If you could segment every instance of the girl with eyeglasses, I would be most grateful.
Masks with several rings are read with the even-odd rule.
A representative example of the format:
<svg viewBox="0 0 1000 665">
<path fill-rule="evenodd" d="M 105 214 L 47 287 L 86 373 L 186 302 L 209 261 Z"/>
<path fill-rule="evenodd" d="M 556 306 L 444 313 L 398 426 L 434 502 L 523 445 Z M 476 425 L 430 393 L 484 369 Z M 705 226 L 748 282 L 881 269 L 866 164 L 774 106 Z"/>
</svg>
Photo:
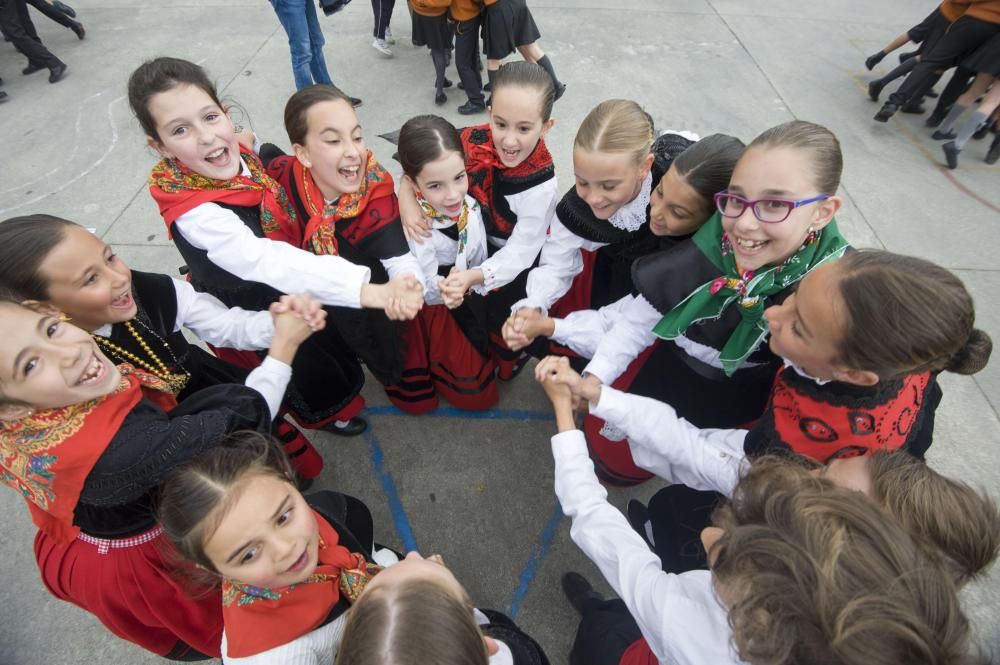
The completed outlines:
<svg viewBox="0 0 1000 665">
<path fill-rule="evenodd" d="M 699 427 L 733 428 L 751 423 L 763 413 L 772 382 L 781 362 L 764 342 L 768 332 L 763 309 L 782 302 L 803 276 L 827 261 L 840 257 L 848 246 L 833 220 L 842 202 L 836 194 L 843 164 L 838 140 L 827 128 L 808 122 L 793 121 L 769 129 L 755 139 L 737 162 L 728 187 L 715 197 L 717 212 L 687 243 L 636 260 L 631 270 L 637 296 L 605 321 L 614 321 L 604 332 L 586 368 L 587 381 L 654 398 L 672 405 L 681 417 Z M 584 427 L 598 473 L 605 482 L 629 486 L 648 479 L 650 474 L 634 465 L 623 433 L 588 414 Z"/>
</svg>

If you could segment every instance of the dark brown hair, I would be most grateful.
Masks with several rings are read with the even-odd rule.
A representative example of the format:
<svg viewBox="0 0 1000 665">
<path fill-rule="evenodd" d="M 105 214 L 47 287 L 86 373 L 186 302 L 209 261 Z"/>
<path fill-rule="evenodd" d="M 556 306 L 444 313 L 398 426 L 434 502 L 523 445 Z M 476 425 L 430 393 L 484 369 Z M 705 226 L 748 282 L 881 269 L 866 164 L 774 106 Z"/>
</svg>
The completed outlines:
<svg viewBox="0 0 1000 665">
<path fill-rule="evenodd" d="M 289 98 L 284 109 L 284 122 L 287 134 L 292 144 L 304 145 L 308 129 L 308 110 L 318 103 L 330 101 L 344 101 L 353 109 L 351 98 L 335 86 L 328 84 L 315 84 L 300 89 Z"/>
<path fill-rule="evenodd" d="M 735 489 L 732 499 L 716 511 L 712 521 L 725 532 L 712 549 L 712 569 L 720 599 L 727 605 L 734 646 L 742 659 L 755 665 L 788 665 L 807 662 L 852 665 L 894 665 L 900 663 L 954 664 L 970 662 L 969 624 L 963 613 L 953 580 L 883 511 L 864 494 L 839 487 L 785 461 L 766 458 L 756 462 Z"/>
<path fill-rule="evenodd" d="M 420 115 L 406 121 L 400 131 L 398 139 L 398 148 L 395 157 L 400 163 L 405 174 L 414 180 L 426 164 L 442 157 L 445 153 L 456 152 L 464 161 L 464 151 L 458 130 L 448 121 L 438 115 Z"/>
<path fill-rule="evenodd" d="M 353 607 L 338 652 L 336 665 L 410 665 L 487 665 L 489 659 L 482 635 L 474 619 L 471 603 L 457 598 L 444 587 L 432 581 L 419 579 L 388 588 L 379 588 L 363 593 Z"/>
<path fill-rule="evenodd" d="M 932 469 L 923 461 L 903 451 L 876 451 L 871 455 L 870 469 L 873 499 L 889 513 L 932 556 L 939 558 L 958 584 L 964 584 L 984 571 L 996 558 L 1000 549 L 1000 512 L 995 501 L 984 491 L 978 491 L 965 483 L 946 477 Z"/>
<path fill-rule="evenodd" d="M 40 267 L 50 252 L 64 240 L 67 227 L 79 225 L 61 218 L 44 214 L 36 214 L 10 218 L 0 223 L 0 285 L 14 301 L 35 300 L 43 301 L 49 298 L 49 281 L 40 273 Z"/>
<path fill-rule="evenodd" d="M 534 90 L 540 95 L 541 101 L 540 113 L 542 122 L 547 122 L 551 117 L 551 113 L 555 98 L 555 88 L 551 76 L 539 65 L 523 61 L 509 62 L 501 66 L 493 79 L 492 90 L 493 95 L 505 87 L 521 87 Z"/>
<path fill-rule="evenodd" d="M 255 477 L 271 476 L 290 483 L 294 474 L 282 449 L 272 437 L 252 431 L 236 432 L 228 437 L 217 447 L 175 470 L 164 484 L 161 490 L 157 515 L 166 536 L 184 558 L 209 571 L 218 572 L 204 551 L 204 544 L 215 531 L 228 510 Z M 217 578 L 209 577 L 197 581 L 208 584 L 218 582 Z"/>
<path fill-rule="evenodd" d="M 810 160 L 813 170 L 813 178 L 818 194 L 834 195 L 839 187 L 843 166 L 843 158 L 839 141 L 829 129 L 817 124 L 800 120 L 794 120 L 768 129 L 753 140 L 746 151 L 757 147 L 774 148 L 788 147 L 810 151 L 812 155 Z"/>
<path fill-rule="evenodd" d="M 745 144 L 737 138 L 723 134 L 712 134 L 701 139 L 686 149 L 673 160 L 672 167 L 703 200 L 703 204 L 706 209 L 713 209 L 713 196 L 718 192 L 725 190 L 728 185 L 737 162 L 745 150 Z"/>
<path fill-rule="evenodd" d="M 986 366 L 992 350 L 992 341 L 988 334 L 974 327 L 975 310 L 972 298 L 959 278 L 946 269 L 923 259 L 875 250 L 865 250 L 848 254 L 836 263 L 844 312 L 845 328 L 840 342 L 839 361 L 854 369 L 874 372 L 883 380 L 917 372 L 945 370 L 962 374 L 974 374 Z"/>
<path fill-rule="evenodd" d="M 128 80 L 128 97 L 130 106 L 146 135 L 162 143 L 156 129 L 156 123 L 149 109 L 149 104 L 154 95 L 168 91 L 179 85 L 186 84 L 192 85 L 204 91 L 221 110 L 226 111 L 218 96 L 216 88 L 202 67 L 186 60 L 169 57 L 160 57 L 145 62 L 134 71 Z"/>
</svg>

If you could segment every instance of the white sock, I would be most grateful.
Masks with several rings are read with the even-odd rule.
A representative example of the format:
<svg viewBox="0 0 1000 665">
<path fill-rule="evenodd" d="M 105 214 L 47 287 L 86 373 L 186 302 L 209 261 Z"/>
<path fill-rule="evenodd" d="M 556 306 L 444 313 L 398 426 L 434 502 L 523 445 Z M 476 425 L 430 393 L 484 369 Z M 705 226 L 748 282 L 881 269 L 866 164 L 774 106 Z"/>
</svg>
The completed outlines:
<svg viewBox="0 0 1000 665">
<path fill-rule="evenodd" d="M 343 428 L 347 427 L 350 423 L 350 421 L 336 420 L 334 424 L 336 428 Z"/>
</svg>

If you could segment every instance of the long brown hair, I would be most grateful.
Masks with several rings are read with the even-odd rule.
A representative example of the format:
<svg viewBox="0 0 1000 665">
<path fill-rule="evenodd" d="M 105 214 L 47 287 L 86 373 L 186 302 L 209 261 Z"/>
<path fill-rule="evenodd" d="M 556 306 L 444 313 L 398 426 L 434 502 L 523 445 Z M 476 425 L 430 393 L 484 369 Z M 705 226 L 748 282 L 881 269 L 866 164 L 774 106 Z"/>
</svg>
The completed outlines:
<svg viewBox="0 0 1000 665">
<path fill-rule="evenodd" d="M 992 341 L 987 333 L 974 327 L 975 307 L 971 296 L 960 279 L 948 270 L 924 259 L 875 250 L 865 250 L 846 255 L 836 264 L 846 320 L 844 333 L 840 343 L 839 360 L 851 368 L 875 372 L 882 380 L 916 372 L 946 370 L 962 374 L 974 374 L 985 367 L 992 351 Z"/>
<path fill-rule="evenodd" d="M 203 68 L 196 64 L 182 59 L 167 57 L 159 57 L 142 63 L 131 75 L 128 82 L 128 98 L 130 106 L 146 135 L 162 143 L 156 129 L 156 123 L 149 108 L 150 102 L 155 95 L 167 91 L 184 84 L 192 85 L 204 91 L 221 110 L 226 110 L 219 98 L 215 84 L 211 81 Z"/>
<path fill-rule="evenodd" d="M 365 592 L 354 605 L 339 648 L 336 665 L 446 665 L 487 665 L 489 660 L 483 637 L 473 617 L 473 608 L 469 599 L 459 599 L 447 589 L 432 581 L 416 579 L 407 583 Z"/>
<path fill-rule="evenodd" d="M 789 665 L 797 663 L 832 663 L 848 665 L 895 665 L 899 663 L 969 663 L 969 627 L 951 577 L 915 543 L 908 533 L 867 497 L 858 492 L 834 486 L 829 480 L 810 475 L 805 469 L 781 459 L 765 458 L 756 462 L 736 488 L 731 500 L 716 511 L 712 521 L 725 532 L 709 552 L 718 595 L 728 608 L 734 646 L 742 659 L 755 665 Z"/>
</svg>

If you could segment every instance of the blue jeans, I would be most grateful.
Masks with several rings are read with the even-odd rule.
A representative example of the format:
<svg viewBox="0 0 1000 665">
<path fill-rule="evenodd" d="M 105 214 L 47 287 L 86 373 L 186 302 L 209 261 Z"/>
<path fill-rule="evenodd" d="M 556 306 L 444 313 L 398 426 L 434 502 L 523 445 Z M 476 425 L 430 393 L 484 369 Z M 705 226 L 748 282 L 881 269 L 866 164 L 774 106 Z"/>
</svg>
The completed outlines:
<svg viewBox="0 0 1000 665">
<path fill-rule="evenodd" d="M 333 84 L 327 69 L 323 53 L 324 38 L 319 23 L 314 0 L 270 0 L 273 7 L 288 37 L 293 73 L 297 90 L 316 83 Z"/>
</svg>

